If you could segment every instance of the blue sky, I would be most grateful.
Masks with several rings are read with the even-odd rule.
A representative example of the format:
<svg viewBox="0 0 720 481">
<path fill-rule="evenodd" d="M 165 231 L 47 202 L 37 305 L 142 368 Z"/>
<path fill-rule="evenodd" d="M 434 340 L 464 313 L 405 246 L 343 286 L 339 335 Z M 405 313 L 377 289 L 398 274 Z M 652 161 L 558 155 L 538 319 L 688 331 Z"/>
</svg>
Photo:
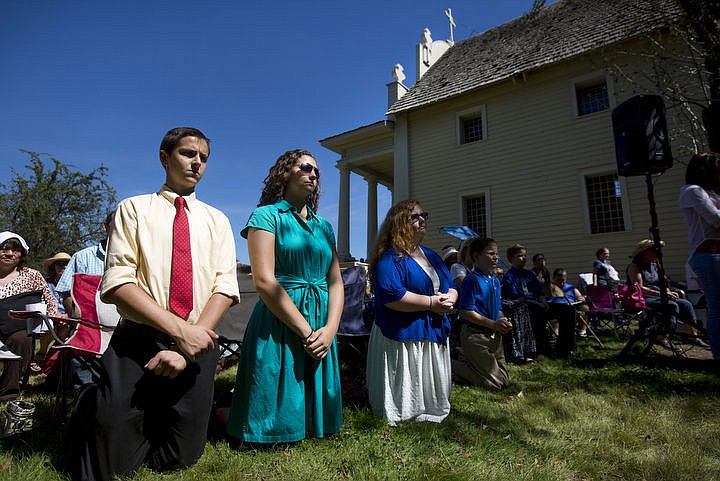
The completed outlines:
<svg viewBox="0 0 720 481">
<path fill-rule="evenodd" d="M 238 260 L 248 263 L 246 243 L 238 234 L 258 200 L 269 166 L 287 149 L 306 148 L 315 154 L 322 173 L 320 213 L 336 227 L 339 175 L 334 166 L 338 155 L 319 146 L 318 140 L 384 119 L 391 72 L 396 62 L 404 65 L 408 87 L 414 83 L 415 48 L 424 27 L 430 28 L 434 40 L 449 39 L 449 27 L 444 11 L 450 6 L 457 26 L 453 37 L 458 41 L 520 16 L 531 9 L 532 0 L 356 1 L 189 1 L 5 0 L 0 21 L 0 56 L 3 66 L 1 78 L 0 159 L 6 181 L 10 166 L 21 172 L 29 157 L 17 149 L 46 152 L 84 172 L 105 164 L 119 199 L 157 190 L 165 177 L 158 159 L 158 144 L 168 128 L 187 125 L 199 128 L 214 141 L 207 171 L 197 190 L 199 198 L 221 209 L 230 218 L 236 238 Z M 366 184 L 359 177 L 351 176 L 351 252 L 357 257 L 365 257 Z M 381 186 L 379 194 L 380 221 L 390 204 L 390 193 Z"/>
</svg>

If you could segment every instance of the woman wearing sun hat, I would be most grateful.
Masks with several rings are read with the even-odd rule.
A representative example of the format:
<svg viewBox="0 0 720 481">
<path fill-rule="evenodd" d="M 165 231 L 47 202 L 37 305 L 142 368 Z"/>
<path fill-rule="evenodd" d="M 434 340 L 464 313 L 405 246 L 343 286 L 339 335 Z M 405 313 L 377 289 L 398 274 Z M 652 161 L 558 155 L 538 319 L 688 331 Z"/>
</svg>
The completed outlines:
<svg viewBox="0 0 720 481">
<path fill-rule="evenodd" d="M 654 243 L 651 239 L 642 239 L 635 247 L 631 256 L 632 260 L 626 271 L 628 285 L 639 284 L 648 307 L 652 309 L 658 309 L 661 304 L 660 275 L 659 261 Z M 675 291 L 667 288 L 668 305 L 671 310 L 671 321 L 675 324 L 678 318 L 682 321 L 694 323 L 698 322 L 694 308 L 691 302 L 683 298 Z M 676 347 L 666 340 L 661 340 L 660 345 L 675 351 Z M 704 341 L 698 338 L 696 343 L 702 347 L 709 347 Z M 661 241 L 659 246 L 664 247 L 665 243 Z"/>
<path fill-rule="evenodd" d="M 69 254 L 65 252 L 59 252 L 44 261 L 43 264 L 44 269 L 47 275 L 46 280 L 50 289 L 58 303 L 58 309 L 61 314 L 65 314 L 65 310 L 60 296 L 55 289 L 58 282 L 71 258 Z"/>
</svg>

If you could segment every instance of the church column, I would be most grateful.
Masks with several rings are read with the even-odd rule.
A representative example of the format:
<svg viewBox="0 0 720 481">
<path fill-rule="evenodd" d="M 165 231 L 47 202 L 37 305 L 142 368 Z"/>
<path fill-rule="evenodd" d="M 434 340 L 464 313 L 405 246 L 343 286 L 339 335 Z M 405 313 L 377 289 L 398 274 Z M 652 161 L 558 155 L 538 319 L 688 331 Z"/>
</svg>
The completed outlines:
<svg viewBox="0 0 720 481">
<path fill-rule="evenodd" d="M 365 258 L 368 259 L 375 243 L 377 232 L 378 219 L 377 212 L 377 180 L 373 177 L 366 177 L 365 179 L 368 185 L 367 198 L 367 241 L 366 254 Z"/>
<path fill-rule="evenodd" d="M 393 205 L 398 202 L 410 198 L 409 175 L 409 159 L 407 115 L 403 114 L 398 114 L 395 119 L 394 136 L 394 178 L 392 191 L 393 195 L 392 200 Z"/>
<path fill-rule="evenodd" d="M 344 165 L 338 166 L 340 172 L 339 195 L 338 218 L 337 246 L 338 254 L 340 261 L 351 259 L 349 244 L 350 234 L 349 218 L 350 202 L 350 169 Z"/>
</svg>

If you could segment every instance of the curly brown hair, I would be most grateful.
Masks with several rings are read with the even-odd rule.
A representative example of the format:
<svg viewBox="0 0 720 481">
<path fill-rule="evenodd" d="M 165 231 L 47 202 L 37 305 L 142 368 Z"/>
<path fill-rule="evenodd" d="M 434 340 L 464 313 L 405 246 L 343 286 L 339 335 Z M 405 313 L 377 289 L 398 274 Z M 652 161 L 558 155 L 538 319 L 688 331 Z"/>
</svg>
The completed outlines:
<svg viewBox="0 0 720 481">
<path fill-rule="evenodd" d="M 286 152 L 279 157 L 270 169 L 268 174 L 264 180 L 265 187 L 262 192 L 257 206 L 271 205 L 284 198 L 285 188 L 292 168 L 299 159 L 303 156 L 308 156 L 316 159 L 309 151 L 301 149 L 294 149 Z M 318 173 L 316 189 L 306 198 L 306 205 L 315 213 L 317 212 L 319 200 L 319 189 L 320 179 Z"/>
<path fill-rule="evenodd" d="M 420 204 L 417 200 L 411 199 L 407 199 L 396 204 L 391 207 L 386 215 L 378 234 L 377 239 L 369 260 L 369 269 L 370 277 L 373 277 L 375 266 L 378 260 L 387 249 L 392 248 L 396 250 L 399 256 L 404 256 L 409 255 L 414 251 L 417 246 L 414 242 L 414 232 L 409 221 L 413 209 Z"/>
</svg>

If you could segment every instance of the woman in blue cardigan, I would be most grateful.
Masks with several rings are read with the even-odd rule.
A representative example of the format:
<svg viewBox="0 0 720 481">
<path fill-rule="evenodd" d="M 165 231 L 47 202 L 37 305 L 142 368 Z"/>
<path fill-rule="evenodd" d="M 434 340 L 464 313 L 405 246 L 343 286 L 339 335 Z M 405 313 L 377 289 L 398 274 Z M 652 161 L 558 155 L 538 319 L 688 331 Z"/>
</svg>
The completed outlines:
<svg viewBox="0 0 720 481">
<path fill-rule="evenodd" d="M 391 426 L 407 420 L 441 422 L 450 412 L 451 365 L 448 341 L 450 325 L 447 315 L 452 309 L 458 295 L 445 264 L 436 253 L 420 244 L 426 233 L 428 215 L 416 200 L 405 200 L 393 206 L 389 211 L 380 230 L 370 263 L 370 272 L 375 294 L 375 321 L 369 343 L 367 367 L 367 380 L 370 404 L 376 414 L 385 418 Z"/>
</svg>

